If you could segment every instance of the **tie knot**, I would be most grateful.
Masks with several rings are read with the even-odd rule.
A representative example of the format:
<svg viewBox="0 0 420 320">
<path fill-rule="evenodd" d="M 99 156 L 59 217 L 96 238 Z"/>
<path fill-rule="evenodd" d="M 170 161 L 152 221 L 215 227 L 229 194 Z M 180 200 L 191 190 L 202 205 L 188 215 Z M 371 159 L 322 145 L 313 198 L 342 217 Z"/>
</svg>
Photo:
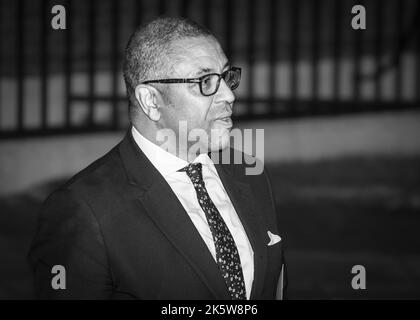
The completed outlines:
<svg viewBox="0 0 420 320">
<path fill-rule="evenodd" d="M 177 171 L 182 171 L 186 172 L 190 179 L 194 181 L 201 180 L 202 180 L 202 164 L 200 163 L 190 163 L 190 164 L 183 168 Z"/>
</svg>

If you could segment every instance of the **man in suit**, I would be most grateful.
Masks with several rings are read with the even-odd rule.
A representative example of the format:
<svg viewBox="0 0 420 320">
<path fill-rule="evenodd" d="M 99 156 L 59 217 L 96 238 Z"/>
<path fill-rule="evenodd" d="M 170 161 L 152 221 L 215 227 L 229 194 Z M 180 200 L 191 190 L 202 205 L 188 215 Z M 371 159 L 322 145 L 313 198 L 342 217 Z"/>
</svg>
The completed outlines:
<svg viewBox="0 0 420 320">
<path fill-rule="evenodd" d="M 229 147 L 229 133 L 232 127 L 231 114 L 235 98 L 232 91 L 240 84 L 240 69 L 231 66 L 215 37 L 206 29 L 189 20 L 174 18 L 159 18 L 136 30 L 129 40 L 124 59 L 124 74 L 129 102 L 129 116 L 132 126 L 123 140 L 107 154 L 76 175 L 51 195 L 44 204 L 39 220 L 39 226 L 30 251 L 29 260 L 34 271 L 36 293 L 39 298 L 74 299 L 273 299 L 282 295 L 284 260 L 273 195 L 266 171 L 259 175 L 246 175 L 245 168 L 251 157 Z M 168 130 L 180 138 L 183 123 L 187 133 L 200 129 L 209 139 L 199 139 L 194 148 L 189 140 L 185 146 L 174 146 L 174 141 L 169 139 L 164 142 L 158 136 Z M 54 286 L 54 265 L 65 271 L 65 285 Z M 240 156 L 240 164 L 212 161 L 226 151 L 232 160 Z"/>
</svg>

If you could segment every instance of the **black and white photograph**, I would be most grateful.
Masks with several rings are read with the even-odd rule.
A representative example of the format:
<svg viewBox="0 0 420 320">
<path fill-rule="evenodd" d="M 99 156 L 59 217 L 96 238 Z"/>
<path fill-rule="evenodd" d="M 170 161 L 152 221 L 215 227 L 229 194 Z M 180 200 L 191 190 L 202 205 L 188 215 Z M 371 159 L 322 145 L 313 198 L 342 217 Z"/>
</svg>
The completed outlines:
<svg viewBox="0 0 420 320">
<path fill-rule="evenodd" d="M 420 1 L 407 0 L 0 0 L 0 300 L 155 300 L 163 304 L 155 316 L 201 318 L 206 314 L 255 315 L 263 313 L 263 300 L 420 300 Z M 208 301 L 207 308 L 195 306 L 191 301 Z"/>
</svg>

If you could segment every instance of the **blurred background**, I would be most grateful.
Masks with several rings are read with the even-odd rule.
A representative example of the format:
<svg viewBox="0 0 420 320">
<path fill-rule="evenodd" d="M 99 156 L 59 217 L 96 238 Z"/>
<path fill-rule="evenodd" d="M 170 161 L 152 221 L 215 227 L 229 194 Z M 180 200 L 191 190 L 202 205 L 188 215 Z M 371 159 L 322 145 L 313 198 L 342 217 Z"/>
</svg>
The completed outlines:
<svg viewBox="0 0 420 320">
<path fill-rule="evenodd" d="M 171 0 L 67 0 L 0 0 L 0 299 L 32 299 L 32 275 L 26 262 L 26 254 L 35 231 L 40 205 L 51 191 L 71 176 L 105 153 L 122 138 L 128 125 L 127 104 L 121 70 L 121 59 L 124 48 L 134 27 L 159 15 L 186 16 L 207 26 L 216 34 L 233 65 L 242 67 L 243 77 L 234 109 L 234 119 L 236 127 L 265 129 L 265 163 L 271 174 L 280 219 L 279 226 L 285 241 L 289 278 L 288 297 L 292 299 L 361 299 L 420 298 L 420 114 L 420 2 L 416 0 Z M 51 7 L 62 4 L 66 10 L 66 30 L 53 30 Z M 353 30 L 351 8 L 362 4 L 366 10 L 366 30 Z M 366 290 L 352 290 L 353 265 L 363 265 L 366 269 Z"/>
</svg>

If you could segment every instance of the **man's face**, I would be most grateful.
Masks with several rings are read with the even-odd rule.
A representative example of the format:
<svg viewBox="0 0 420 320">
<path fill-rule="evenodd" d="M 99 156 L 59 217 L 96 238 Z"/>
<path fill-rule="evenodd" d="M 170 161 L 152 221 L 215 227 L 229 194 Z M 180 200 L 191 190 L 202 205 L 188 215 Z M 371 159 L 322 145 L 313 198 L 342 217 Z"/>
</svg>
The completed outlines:
<svg viewBox="0 0 420 320">
<path fill-rule="evenodd" d="M 187 121 L 188 133 L 193 129 L 201 129 L 205 131 L 209 140 L 209 145 L 204 145 L 204 140 L 200 146 L 210 151 L 215 151 L 225 148 L 229 142 L 229 134 L 232 127 L 232 119 L 231 121 L 232 108 L 235 98 L 232 92 L 222 78 L 217 92 L 211 96 L 203 96 L 200 92 L 199 83 L 187 83 L 171 84 L 167 85 L 166 96 L 168 103 L 160 109 L 161 115 L 160 125 L 164 128 L 169 128 L 173 130 L 178 134 L 179 121 Z M 173 68 L 173 74 L 169 74 L 167 78 L 196 78 L 209 73 L 216 73 L 220 74 L 230 68 L 229 63 L 225 55 L 218 42 L 213 37 L 200 37 L 196 38 L 189 38 L 176 41 L 173 45 L 177 58 Z"/>
</svg>

